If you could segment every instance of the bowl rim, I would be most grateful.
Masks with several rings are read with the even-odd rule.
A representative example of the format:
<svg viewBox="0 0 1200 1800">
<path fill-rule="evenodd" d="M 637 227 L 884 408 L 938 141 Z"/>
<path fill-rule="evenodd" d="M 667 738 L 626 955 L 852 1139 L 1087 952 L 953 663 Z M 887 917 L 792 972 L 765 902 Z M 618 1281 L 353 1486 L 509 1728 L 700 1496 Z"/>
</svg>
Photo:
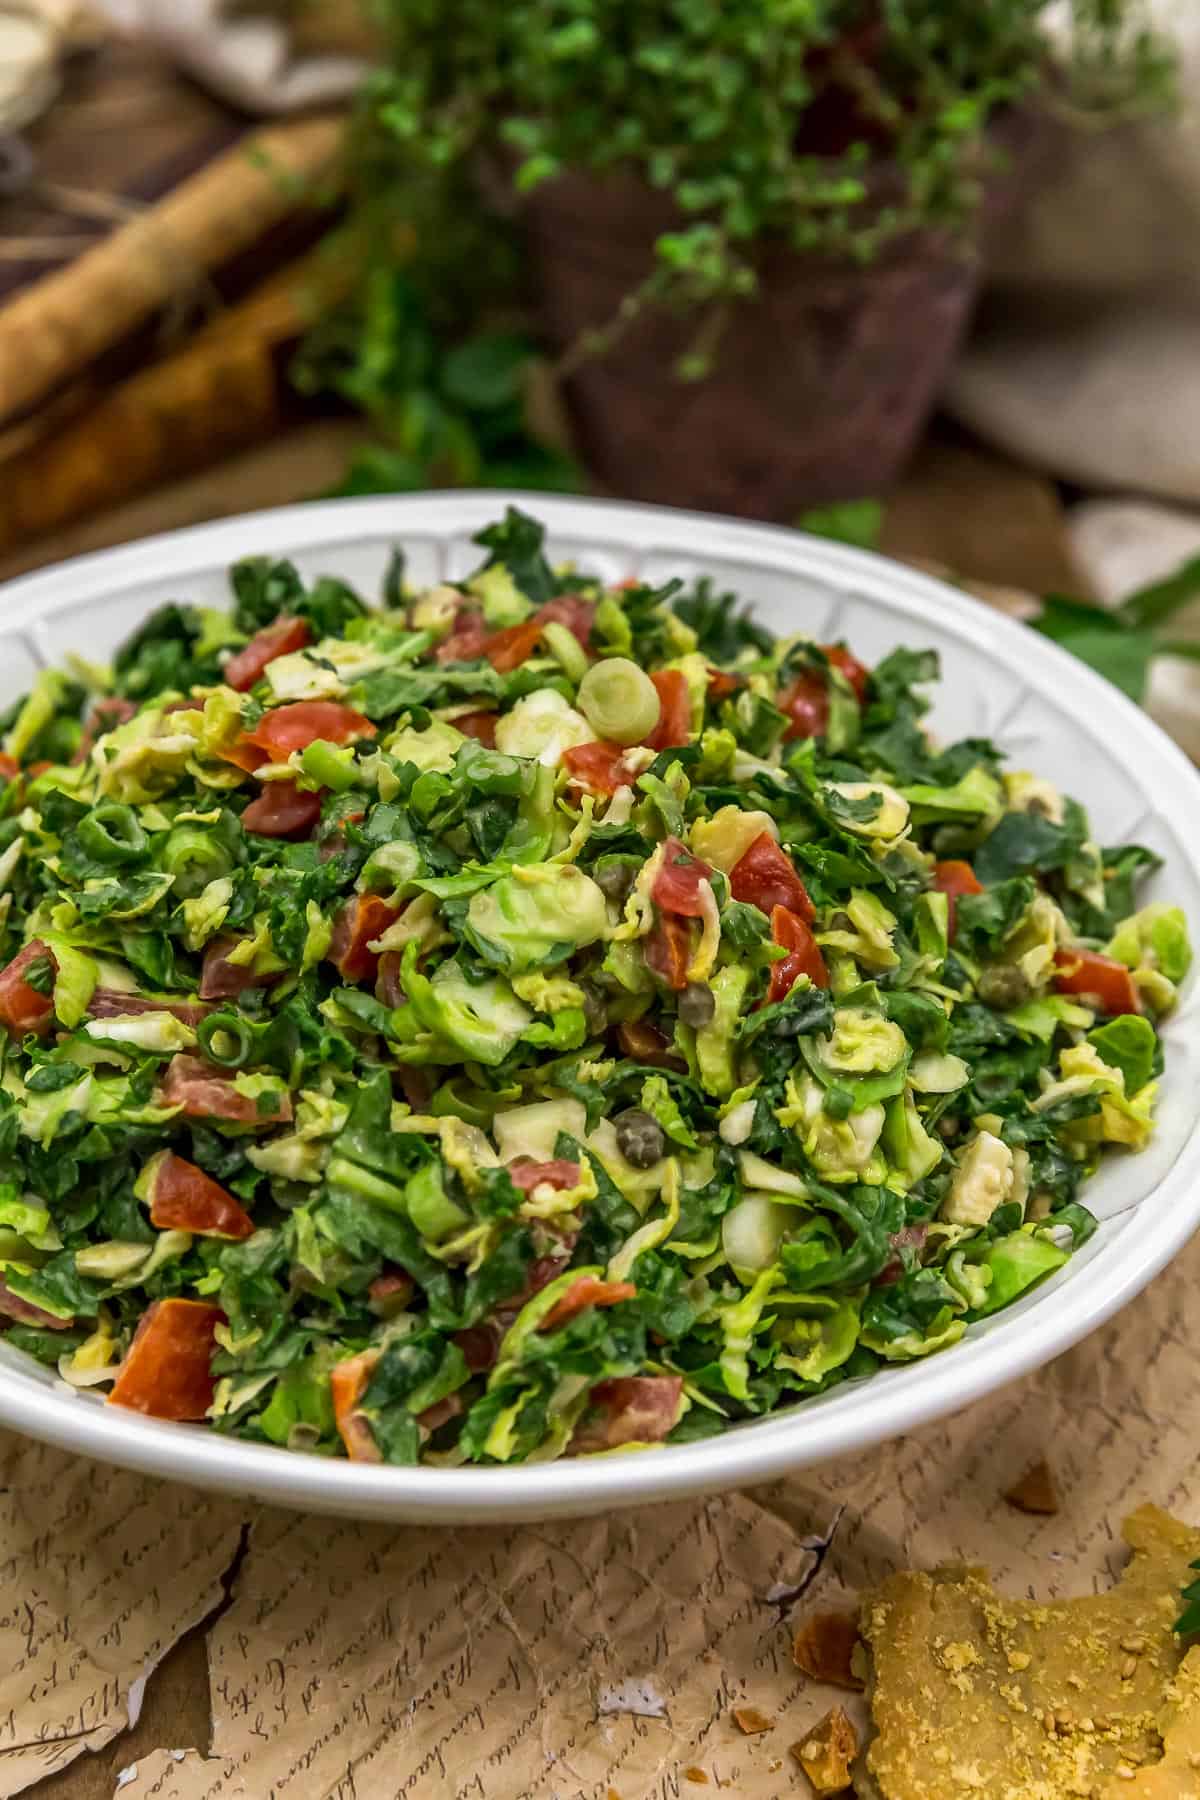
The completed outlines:
<svg viewBox="0 0 1200 1800">
<path fill-rule="evenodd" d="M 1132 1241 L 1124 1230 L 1056 1290 L 1056 1303 L 1011 1319 L 999 1314 L 979 1337 L 956 1344 L 951 1354 L 837 1390 L 836 1402 L 766 1415 L 722 1435 L 656 1452 L 484 1469 L 443 1469 L 368 1465 L 290 1452 L 101 1406 L 25 1376 L 9 1362 L 0 1362 L 0 1423 L 37 1439 L 139 1472 L 275 1503 L 364 1518 L 480 1523 L 568 1516 L 752 1485 L 896 1437 L 982 1398 L 1071 1347 L 1128 1303 L 1182 1247 L 1200 1223 L 1200 1121 L 1195 1121 L 1173 1165 L 1141 1206 L 1150 1210 Z M 812 577 L 857 599 L 902 606 L 916 625 L 933 614 L 964 641 L 1020 666 L 1023 685 L 1104 717 L 1161 770 L 1160 809 L 1166 818 L 1200 817 L 1200 772 L 1136 704 L 1056 644 L 928 574 L 867 551 L 783 528 L 671 508 L 510 490 L 455 490 L 450 492 L 310 502 L 217 520 L 76 557 L 0 586 L 2 628 L 16 633 L 96 595 L 108 597 L 177 575 L 181 582 L 249 554 L 313 556 L 373 539 L 462 538 L 512 503 L 543 518 L 552 537 L 590 539 L 595 548 L 755 563 L 774 576 Z"/>
</svg>

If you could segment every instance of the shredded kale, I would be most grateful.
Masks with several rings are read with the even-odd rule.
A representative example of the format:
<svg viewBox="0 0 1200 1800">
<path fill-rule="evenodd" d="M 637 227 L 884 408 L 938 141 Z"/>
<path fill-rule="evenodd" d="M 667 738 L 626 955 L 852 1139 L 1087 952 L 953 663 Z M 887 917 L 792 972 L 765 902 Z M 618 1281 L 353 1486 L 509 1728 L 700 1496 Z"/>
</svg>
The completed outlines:
<svg viewBox="0 0 1200 1800">
<path fill-rule="evenodd" d="M 72 1376 L 102 1374 L 116 1403 L 175 1412 L 156 1375 L 184 1332 L 201 1334 L 191 1415 L 247 1441 L 392 1462 L 502 1462 L 696 1438 L 942 1347 L 1057 1269 L 1094 1228 L 1086 1182 L 1110 1144 L 1135 1153 L 1148 1141 L 1169 1043 L 1158 1029 L 1189 969 L 1186 921 L 1165 901 L 1139 910 L 1139 884 L 1159 860 L 1139 845 L 1096 847 L 1083 809 L 976 737 L 938 746 L 924 729 L 937 656 L 902 646 L 865 671 L 846 646 L 777 642 L 738 599 L 709 583 L 615 586 L 555 563 L 540 523 L 514 508 L 478 535 L 483 567 L 451 588 L 409 589 L 398 547 L 375 611 L 342 582 L 267 556 L 236 565 L 229 614 L 179 601 L 150 616 L 114 657 L 109 690 L 94 697 L 52 671 L 7 715 L 0 834 L 8 908 L 0 924 L 0 1278 L 9 1343 Z M 638 728 L 598 708 L 592 672 L 612 657 Z M 298 648 L 273 657 L 271 630 L 282 618 Z"/>
</svg>

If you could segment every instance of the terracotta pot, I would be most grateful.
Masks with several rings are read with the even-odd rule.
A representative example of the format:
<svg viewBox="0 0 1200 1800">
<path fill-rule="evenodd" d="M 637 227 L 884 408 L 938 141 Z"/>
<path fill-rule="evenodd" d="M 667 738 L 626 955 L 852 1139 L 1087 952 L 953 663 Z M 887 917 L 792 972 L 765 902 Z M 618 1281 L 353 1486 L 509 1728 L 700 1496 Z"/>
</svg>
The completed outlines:
<svg viewBox="0 0 1200 1800">
<path fill-rule="evenodd" d="M 731 311 L 710 377 L 681 383 L 673 366 L 697 334 L 698 316 L 648 307 L 610 352 L 581 363 L 566 384 L 566 398 L 580 450 L 600 483 L 619 496 L 771 519 L 791 520 L 803 505 L 859 496 L 885 488 L 897 475 L 929 415 L 968 320 L 978 281 L 977 258 L 926 235 L 906 239 L 869 267 L 839 266 L 773 247 L 760 263 L 760 292 Z M 654 239 L 680 222 L 666 199 L 629 175 L 599 178 L 572 172 L 534 191 L 523 205 L 533 288 L 545 335 L 556 351 L 574 344 L 588 330 L 607 326 L 652 266 Z"/>
</svg>

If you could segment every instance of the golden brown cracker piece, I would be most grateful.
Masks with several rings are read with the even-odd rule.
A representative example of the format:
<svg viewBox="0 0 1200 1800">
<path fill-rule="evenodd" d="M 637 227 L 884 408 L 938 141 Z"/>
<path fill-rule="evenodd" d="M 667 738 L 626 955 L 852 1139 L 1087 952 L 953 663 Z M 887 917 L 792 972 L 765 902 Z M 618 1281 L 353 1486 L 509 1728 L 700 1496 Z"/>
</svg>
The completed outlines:
<svg viewBox="0 0 1200 1800">
<path fill-rule="evenodd" d="M 1118 1770 L 1113 1780 L 1102 1790 L 1101 1800 L 1200 1800 L 1200 1646 L 1189 1650 L 1166 1691 L 1166 1702 L 1159 1715 L 1158 1724 L 1163 1740 L 1162 1760 L 1149 1767 L 1134 1772 L 1132 1777 Z"/>
<path fill-rule="evenodd" d="M 1007 1503 L 1024 1512 L 1036 1515 L 1054 1515 L 1060 1510 L 1056 1486 L 1051 1470 L 1045 1460 L 1033 1464 L 1003 1496 Z"/>
<path fill-rule="evenodd" d="M 1200 1770 L 1187 1762 L 1200 1748 L 1200 1683 L 1172 1630 L 1189 1564 L 1200 1552 L 1200 1533 L 1147 1505 L 1126 1520 L 1123 1535 L 1134 1553 L 1120 1581 L 1106 1593 L 1044 1604 L 999 1596 L 981 1572 L 956 1570 L 894 1575 L 863 1603 L 861 1631 L 872 1658 L 872 1711 L 877 1734 L 864 1759 L 857 1791 L 873 1800 L 1137 1800 L 1200 1800 Z"/>
<path fill-rule="evenodd" d="M 797 1666 L 813 1680 L 861 1692 L 864 1683 L 853 1665 L 854 1653 L 859 1644 L 859 1624 L 855 1613 L 845 1611 L 825 1611 L 812 1614 L 801 1623 L 793 1638 L 793 1657 Z"/>
<path fill-rule="evenodd" d="M 741 1732 L 746 1735 L 753 1735 L 767 1732 L 773 1728 L 775 1720 L 753 1707 L 740 1707 L 733 1710 L 733 1717 Z"/>
<path fill-rule="evenodd" d="M 858 1751 L 858 1739 L 853 1725 L 843 1709 L 839 1706 L 834 1708 L 796 1744 L 791 1747 L 792 1753 L 816 1795 L 829 1796 L 846 1792 L 850 1784 L 852 1766 Z"/>
</svg>

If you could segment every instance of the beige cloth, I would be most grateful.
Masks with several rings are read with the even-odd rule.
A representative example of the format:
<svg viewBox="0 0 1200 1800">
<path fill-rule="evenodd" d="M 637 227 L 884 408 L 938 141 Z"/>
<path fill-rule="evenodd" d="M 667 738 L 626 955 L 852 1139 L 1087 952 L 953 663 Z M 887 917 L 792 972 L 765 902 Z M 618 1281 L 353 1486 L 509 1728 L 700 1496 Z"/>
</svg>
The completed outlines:
<svg viewBox="0 0 1200 1800">
<path fill-rule="evenodd" d="M 1200 556 L 1200 513 L 1134 500 L 1084 502 L 1068 513 L 1067 528 L 1074 557 L 1091 591 L 1102 604 L 1113 607 L 1133 591 L 1168 577 L 1186 562 Z M 1148 711 L 1179 743 L 1194 760 L 1200 762 L 1200 662 L 1165 655 L 1154 662 L 1145 704 Z M 1175 615 L 1167 628 L 1171 637 L 1200 644 L 1200 598 Z"/>
<path fill-rule="evenodd" d="M 295 56 L 288 24 L 265 6 L 260 14 L 247 4 L 239 7 L 235 17 L 223 0 L 93 0 L 99 11 L 121 30 L 146 36 L 198 81 L 234 105 L 254 114 L 275 114 L 333 104 L 349 96 L 361 78 L 364 64 L 357 57 L 334 54 Z M 349 9 L 353 0 L 340 0 Z"/>
<path fill-rule="evenodd" d="M 1147 0 L 1148 15 L 1178 48 L 1180 105 L 1174 114 L 1100 133 L 1067 131 L 1043 159 L 1032 200 L 1002 227 L 993 249 L 990 288 L 975 333 L 949 385 L 948 405 L 973 430 L 1028 463 L 1091 488 L 1140 492 L 1200 504 L 1200 9 L 1193 0 Z"/>
<path fill-rule="evenodd" d="M 67 49 L 90 38 L 93 31 L 80 0 L 0 0 L 0 132 L 18 132 L 36 120 L 52 103 L 58 91 L 60 62 Z"/>
</svg>

